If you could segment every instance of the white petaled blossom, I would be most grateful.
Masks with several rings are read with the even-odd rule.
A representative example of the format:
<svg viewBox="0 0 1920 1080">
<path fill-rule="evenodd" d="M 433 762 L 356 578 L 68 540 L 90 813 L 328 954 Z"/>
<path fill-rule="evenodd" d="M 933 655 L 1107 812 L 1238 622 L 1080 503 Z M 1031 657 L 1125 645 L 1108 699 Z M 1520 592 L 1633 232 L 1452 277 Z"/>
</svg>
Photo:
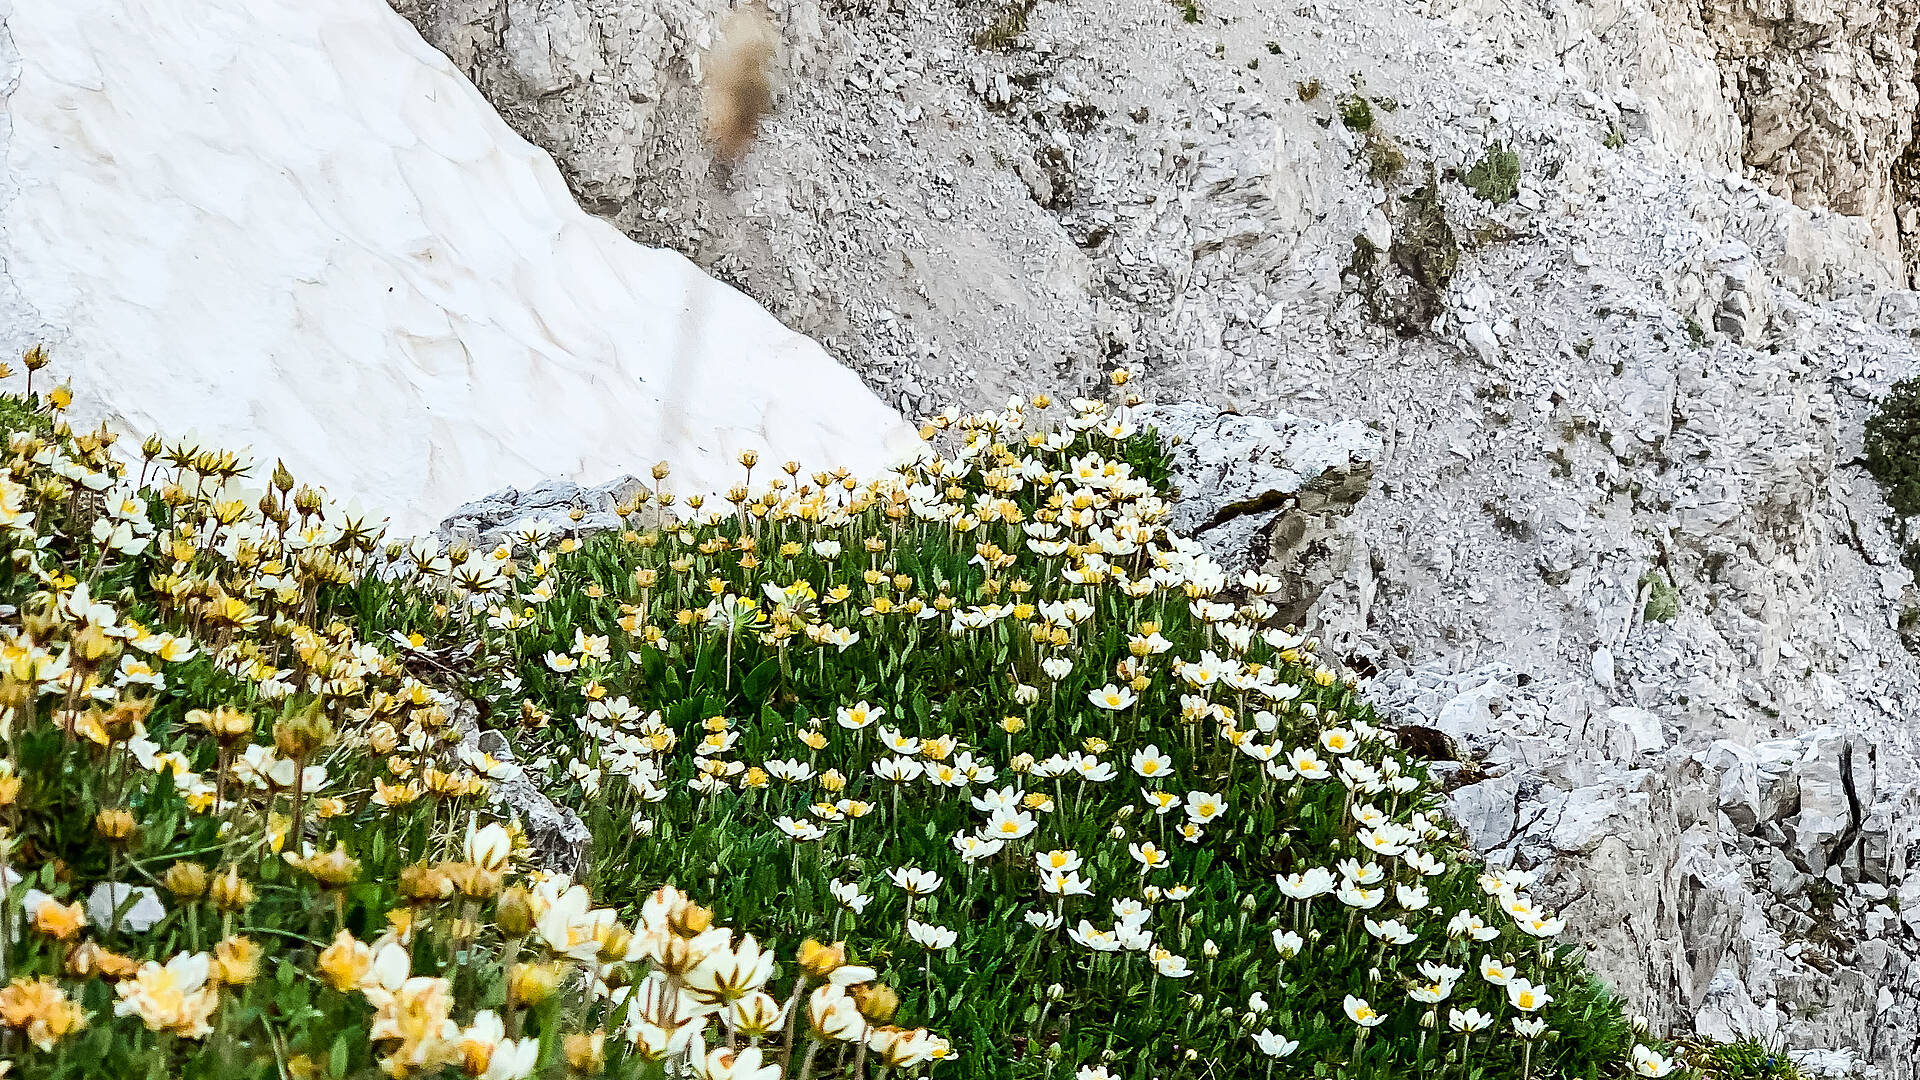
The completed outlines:
<svg viewBox="0 0 1920 1080">
<path fill-rule="evenodd" d="M 941 876 L 931 871 L 912 867 L 895 868 L 887 872 L 888 879 L 897 887 L 911 896 L 922 896 L 929 895 L 938 890 L 942 882 Z"/>
<path fill-rule="evenodd" d="M 1267 1029 L 1263 1029 L 1252 1036 L 1257 1048 L 1263 1053 L 1274 1058 L 1288 1057 L 1298 1049 L 1299 1044 L 1297 1040 L 1289 1039 Z"/>
<path fill-rule="evenodd" d="M 943 950 L 953 945 L 957 939 L 957 933 L 951 929 L 910 919 L 907 923 L 908 936 L 918 944 L 931 950 Z"/>
<path fill-rule="evenodd" d="M 1657 1080 L 1674 1072 L 1678 1066 L 1676 1061 L 1660 1054 L 1642 1044 L 1635 1044 L 1630 1052 L 1634 1072 L 1640 1076 Z"/>
</svg>

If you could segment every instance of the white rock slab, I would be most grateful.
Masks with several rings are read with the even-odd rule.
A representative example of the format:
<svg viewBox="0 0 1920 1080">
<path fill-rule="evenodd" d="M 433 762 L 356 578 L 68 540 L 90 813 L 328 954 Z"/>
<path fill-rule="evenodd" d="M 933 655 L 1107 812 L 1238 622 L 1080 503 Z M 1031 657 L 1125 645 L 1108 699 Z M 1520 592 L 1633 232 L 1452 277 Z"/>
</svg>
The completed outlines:
<svg viewBox="0 0 1920 1080">
<path fill-rule="evenodd" d="M 251 444 L 262 458 L 284 457 L 297 475 L 390 514 L 400 532 L 424 531 L 466 499 L 556 476 L 592 483 L 669 458 L 676 492 L 721 491 L 740 478 L 737 451 L 755 447 L 771 460 L 875 470 L 913 449 L 914 433 L 822 349 L 675 253 L 639 245 L 577 208 L 551 159 L 512 133 L 464 77 L 381 0 L 0 0 L 0 347 L 50 342 L 60 376 L 74 380 L 78 420 L 104 419 L 127 436 L 196 431 L 210 444 Z"/>
</svg>

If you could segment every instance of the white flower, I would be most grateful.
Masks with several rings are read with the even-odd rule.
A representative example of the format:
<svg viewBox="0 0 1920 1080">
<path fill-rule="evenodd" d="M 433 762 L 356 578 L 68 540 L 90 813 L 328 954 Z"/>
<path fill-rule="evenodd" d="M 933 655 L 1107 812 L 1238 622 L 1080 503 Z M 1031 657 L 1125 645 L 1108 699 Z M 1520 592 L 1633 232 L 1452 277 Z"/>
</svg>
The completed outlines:
<svg viewBox="0 0 1920 1080">
<path fill-rule="evenodd" d="M 1057 849 L 1045 852 L 1037 852 L 1034 857 L 1037 866 L 1043 875 L 1052 872 L 1069 872 L 1078 869 L 1084 862 L 1075 850 L 1068 849 Z"/>
<path fill-rule="evenodd" d="M 469 825 L 464 843 L 466 861 L 487 870 L 503 870 L 511 858 L 512 844 L 510 836 L 506 829 L 496 822 L 476 829 L 476 818 L 470 814 Z"/>
<path fill-rule="evenodd" d="M 1052 656 L 1041 662 L 1042 671 L 1051 679 L 1057 681 L 1063 678 L 1072 671 L 1073 665 L 1072 661 L 1066 658 L 1058 656 Z"/>
<path fill-rule="evenodd" d="M 862 913 L 872 897 L 863 894 L 857 883 L 849 883 L 836 879 L 829 884 L 830 891 L 837 902 L 857 915 Z"/>
<path fill-rule="evenodd" d="M 942 950 L 952 946 L 957 939 L 957 933 L 950 929 L 933 924 L 923 923 L 910 918 L 907 922 L 908 936 L 915 942 L 930 950 Z"/>
<path fill-rule="evenodd" d="M 1665 1077 L 1674 1071 L 1676 1064 L 1672 1059 L 1667 1058 L 1643 1045 L 1637 1044 L 1633 1048 L 1631 1054 L 1634 1070 L 1640 1076 L 1651 1078 Z"/>
<path fill-rule="evenodd" d="M 1565 920 L 1555 917 L 1544 917 L 1536 914 L 1516 920 L 1516 925 L 1525 933 L 1537 938 L 1551 938 L 1561 933 L 1565 927 Z"/>
<path fill-rule="evenodd" d="M 1289 1056 L 1297 1050 L 1299 1041 L 1288 1039 L 1267 1029 L 1264 1029 L 1253 1035 L 1257 1048 L 1271 1057 L 1277 1058 Z"/>
<path fill-rule="evenodd" d="M 1111 931 L 1096 930 L 1088 921 L 1083 919 L 1076 928 L 1068 929 L 1069 937 L 1077 943 L 1096 951 L 1107 952 L 1117 951 L 1121 946 L 1117 938 Z"/>
<path fill-rule="evenodd" d="M 1149 870 L 1165 865 L 1169 858 L 1168 853 L 1149 840 L 1142 843 L 1132 843 L 1128 845 L 1131 856 L 1145 868 Z"/>
<path fill-rule="evenodd" d="M 1386 889 L 1367 889 L 1351 884 L 1344 884 L 1335 891 L 1335 898 L 1347 906 L 1364 910 L 1376 907 L 1385 899 Z"/>
<path fill-rule="evenodd" d="M 1304 871 L 1277 877 L 1276 881 L 1283 895 L 1296 900 L 1308 900 L 1333 891 L 1335 887 L 1335 879 L 1331 871 L 1321 867 L 1314 867 Z"/>
<path fill-rule="evenodd" d="M 1051 912 L 1036 910 L 1025 912 L 1024 918 L 1027 923 L 1042 931 L 1050 931 L 1058 929 L 1062 924 L 1063 920 L 1058 914 Z"/>
<path fill-rule="evenodd" d="M 1332 774 L 1328 767 L 1312 748 L 1297 748 L 1287 752 L 1288 765 L 1304 779 L 1313 780 L 1325 779 Z"/>
<path fill-rule="evenodd" d="M 1002 841 L 1022 839 L 1035 831 L 1037 824 L 1032 815 L 1024 811 L 1008 808 L 998 808 L 992 812 L 986 825 L 981 831 L 984 837 Z"/>
<path fill-rule="evenodd" d="M 1483 953 L 1479 965 L 1479 972 L 1484 980 L 1493 985 L 1506 985 L 1514 978 L 1516 967 L 1509 965 L 1505 965 Z"/>
<path fill-rule="evenodd" d="M 1304 946 L 1304 940 L 1297 932 L 1289 930 L 1284 931 L 1275 929 L 1272 935 L 1275 947 L 1282 959 L 1291 959 L 1299 955 Z"/>
<path fill-rule="evenodd" d="M 1456 1032 L 1468 1032 L 1484 1029 L 1492 1023 L 1493 1019 L 1491 1015 L 1481 1013 L 1475 1008 L 1470 1008 L 1464 1011 L 1452 1007 L 1449 1011 L 1449 1027 Z"/>
<path fill-rule="evenodd" d="M 1397 920 L 1391 919 L 1379 922 L 1369 918 L 1364 921 L 1365 929 L 1374 937 L 1390 944 L 1403 945 L 1413 942 L 1418 936 Z"/>
<path fill-rule="evenodd" d="M 1470 937 L 1474 940 L 1487 941 L 1499 936 L 1498 928 L 1489 927 L 1475 914 L 1466 910 L 1461 910 L 1449 921 L 1447 932 L 1450 937 Z"/>
<path fill-rule="evenodd" d="M 1547 1027 L 1546 1021 L 1538 1018 L 1526 1019 L 1519 1017 L 1514 1017 L 1511 1022 L 1515 1032 L 1523 1038 L 1532 1039 L 1537 1038 L 1545 1032 Z"/>
<path fill-rule="evenodd" d="M 996 838 L 984 838 L 971 834 L 956 834 L 951 840 L 964 862 L 971 863 L 998 853 L 1004 847 L 1004 842 Z"/>
<path fill-rule="evenodd" d="M 1170 773 L 1175 765 L 1172 758 L 1162 753 L 1156 745 L 1150 744 L 1132 755 L 1131 765 L 1136 774 L 1145 779 L 1155 779 Z"/>
<path fill-rule="evenodd" d="M 935 872 L 912 867 L 904 867 L 887 871 L 887 876 L 896 886 L 912 896 L 921 896 L 928 895 L 936 891 L 942 883 L 942 877 Z"/>
<path fill-rule="evenodd" d="M 88 922 L 98 926 L 114 926 L 114 912 L 124 905 L 126 909 L 119 914 L 118 929 L 138 933 L 148 930 L 167 914 L 166 909 L 153 888 L 122 883 L 100 882 L 91 892 L 85 906 Z M 29 919 L 38 909 L 38 904 L 33 904 L 28 912 Z"/>
<path fill-rule="evenodd" d="M 1091 884 L 1080 877 L 1076 871 L 1043 873 L 1041 879 L 1041 887 L 1044 892 L 1054 895 L 1064 896 L 1071 895 L 1084 895 L 1091 892 Z"/>
<path fill-rule="evenodd" d="M 872 706 L 863 700 L 851 706 L 842 706 L 838 708 L 836 720 L 841 727 L 852 730 L 863 729 L 884 718 L 886 714 L 884 710 Z"/>
<path fill-rule="evenodd" d="M 800 842 L 818 841 L 826 835 L 826 830 L 808 818 L 795 819 L 789 816 L 783 816 L 775 820 L 776 826 L 791 839 Z"/>
<path fill-rule="evenodd" d="M 1345 1012 L 1352 1021 L 1364 1028 L 1371 1028 L 1383 1022 L 1387 1018 L 1371 1007 L 1367 1001 L 1350 994 L 1345 997 L 1343 1004 Z"/>
<path fill-rule="evenodd" d="M 1219 794 L 1201 791 L 1188 792 L 1185 803 L 1185 812 L 1190 821 L 1198 825 L 1203 825 L 1222 815 L 1227 808 L 1227 803 Z"/>
<path fill-rule="evenodd" d="M 1111 711 L 1118 711 L 1126 709 L 1135 703 L 1136 697 L 1131 689 L 1110 683 L 1097 690 L 1089 692 L 1088 700 L 1098 708 Z"/>
<path fill-rule="evenodd" d="M 1552 1002 L 1553 998 L 1543 987 L 1537 986 L 1525 979 L 1515 977 L 1508 980 L 1505 984 L 1509 1000 L 1520 1011 L 1532 1013 Z"/>
<path fill-rule="evenodd" d="M 1191 974 L 1191 970 L 1184 958 L 1163 950 L 1154 950 L 1153 959 L 1156 969 L 1161 976 L 1172 978 L 1184 978 Z"/>
</svg>

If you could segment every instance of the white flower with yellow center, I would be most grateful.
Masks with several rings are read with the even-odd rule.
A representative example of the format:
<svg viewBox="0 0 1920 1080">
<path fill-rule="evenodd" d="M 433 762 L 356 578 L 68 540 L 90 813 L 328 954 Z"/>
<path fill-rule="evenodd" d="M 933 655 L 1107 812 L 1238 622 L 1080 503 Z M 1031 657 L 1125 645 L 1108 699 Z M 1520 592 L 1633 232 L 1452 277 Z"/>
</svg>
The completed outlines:
<svg viewBox="0 0 1920 1080">
<path fill-rule="evenodd" d="M 1343 1004 L 1344 1011 L 1353 1022 L 1364 1028 L 1371 1028 L 1383 1022 L 1387 1018 L 1371 1007 L 1367 1001 L 1350 994 L 1345 997 Z"/>
</svg>

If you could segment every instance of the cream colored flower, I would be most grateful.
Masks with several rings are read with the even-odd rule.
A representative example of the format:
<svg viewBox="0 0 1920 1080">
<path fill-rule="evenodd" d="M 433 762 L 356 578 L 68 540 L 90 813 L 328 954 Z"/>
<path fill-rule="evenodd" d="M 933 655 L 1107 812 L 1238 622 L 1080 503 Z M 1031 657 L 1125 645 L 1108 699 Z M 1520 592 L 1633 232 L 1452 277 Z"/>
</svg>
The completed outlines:
<svg viewBox="0 0 1920 1080">
<path fill-rule="evenodd" d="M 218 991 L 206 985 L 210 967 L 210 958 L 207 954 L 182 952 L 163 965 L 153 961 L 146 962 L 132 979 L 121 981 L 116 988 L 119 998 L 115 1005 L 115 1016 L 138 1016 L 149 1029 L 199 1039 L 212 1031 L 208 1021 L 218 1003 Z"/>
</svg>

